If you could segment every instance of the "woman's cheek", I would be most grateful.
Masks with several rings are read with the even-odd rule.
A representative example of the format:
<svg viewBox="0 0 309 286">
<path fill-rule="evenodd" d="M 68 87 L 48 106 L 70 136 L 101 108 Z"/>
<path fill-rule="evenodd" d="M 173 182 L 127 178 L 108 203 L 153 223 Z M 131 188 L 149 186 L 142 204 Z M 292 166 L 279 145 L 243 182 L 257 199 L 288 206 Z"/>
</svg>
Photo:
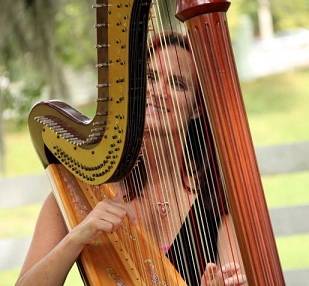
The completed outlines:
<svg viewBox="0 0 309 286">
<path fill-rule="evenodd" d="M 193 97 L 192 93 L 188 92 L 183 96 L 184 101 L 182 102 L 183 108 L 183 113 L 186 115 L 187 119 L 188 120 L 189 120 L 193 113 L 193 109 L 194 104 Z"/>
</svg>

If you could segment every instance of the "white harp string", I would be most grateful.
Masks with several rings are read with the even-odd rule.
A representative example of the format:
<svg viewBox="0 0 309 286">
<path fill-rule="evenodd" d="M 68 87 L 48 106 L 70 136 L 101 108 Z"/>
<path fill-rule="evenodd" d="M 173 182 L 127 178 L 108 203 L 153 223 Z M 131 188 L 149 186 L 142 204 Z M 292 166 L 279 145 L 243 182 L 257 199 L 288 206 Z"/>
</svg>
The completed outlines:
<svg viewBox="0 0 309 286">
<path fill-rule="evenodd" d="M 184 155 L 184 133 L 180 133 L 185 129 L 182 123 L 184 121 L 181 117 L 181 112 L 179 109 L 179 104 L 177 101 L 177 97 L 174 101 L 175 96 L 172 96 L 173 107 L 174 111 L 179 115 L 176 116 L 176 120 L 178 131 L 178 133 L 183 153 Z M 168 71 L 169 74 L 171 74 L 171 64 L 169 56 L 164 53 L 163 54 L 164 69 Z M 174 80 L 172 76 L 168 76 L 168 86 L 170 90 L 170 94 L 174 94 L 173 93 L 175 89 L 175 84 Z M 163 37 L 159 37 L 161 46 L 160 48 L 164 51 L 168 46 L 165 40 L 164 35 Z M 193 242 L 188 241 L 191 254 L 197 256 L 196 247 L 190 243 L 196 244 Z M 194 269 L 196 278 L 198 281 L 198 273 L 197 275 L 196 265 L 194 265 Z M 178 205 L 183 208 L 182 204 L 184 204 L 180 198 Z M 161 109 L 165 109 L 166 111 L 165 101 L 163 101 L 163 107 L 161 105 Z M 185 225 L 186 230 L 187 234 L 190 230 L 192 233 L 192 227 L 189 231 L 187 225 Z M 183 188 L 182 183 L 179 187 L 178 192 Z M 190 188 L 193 189 L 192 182 L 190 182 Z M 179 172 L 180 168 L 178 164 L 178 176 L 180 175 Z M 168 125 L 170 126 L 169 118 L 167 118 Z M 160 15 L 156 17 L 160 20 L 161 16 Z M 190 163 L 191 172 L 192 174 L 192 167 Z M 162 32 L 159 32 L 159 35 L 162 35 Z M 178 181 L 181 182 L 181 178 L 179 178 Z M 160 13 L 159 8 L 157 13 Z M 163 28 L 162 21 L 161 23 L 160 23 Z M 188 166 L 185 167 L 188 169 Z M 157 66 L 157 70 L 159 70 L 158 68 Z M 162 105 L 161 101 L 160 104 Z M 190 223 L 189 226 L 190 229 Z M 161 87 L 162 89 L 162 84 Z M 175 148 L 174 151 L 175 153 Z M 176 195 L 177 197 L 177 192 Z M 190 201 L 189 204 L 190 206 Z"/>
<path fill-rule="evenodd" d="M 214 216 L 216 221 L 217 229 L 218 232 L 219 227 L 222 223 L 221 217 L 219 215 L 219 219 L 220 223 L 218 225 L 217 219 L 214 211 Z M 214 194 L 215 198 L 215 203 L 217 207 L 218 212 L 220 215 L 220 210 L 218 204 L 218 200 L 215 192 Z M 214 209 L 214 205 L 211 193 L 210 195 L 210 198 L 212 206 L 213 210 Z M 204 168 L 205 171 L 206 169 L 205 162 L 203 162 Z M 207 155 L 206 153 L 207 159 L 208 161 L 209 162 L 208 153 Z M 205 173 L 205 177 L 207 178 L 208 181 L 208 177 Z M 200 213 L 200 205 L 198 208 L 198 209 Z M 203 137 L 204 144 L 205 146 L 205 140 Z M 212 186 L 213 184 L 213 180 L 211 177 L 212 181 Z M 208 232 L 209 231 L 209 227 L 207 227 Z M 196 100 L 196 97 L 194 97 L 194 100 Z M 208 187 L 209 185 L 209 183 L 207 181 Z M 234 258 L 232 258 L 233 262 L 234 260 Z M 230 259 L 229 259 L 230 262 L 232 260 Z M 228 229 L 227 227 L 227 231 L 229 231 Z M 208 165 L 209 167 L 209 163 L 208 162 Z M 195 122 L 194 122 L 195 124 L 197 123 Z M 191 139 L 189 138 L 188 138 L 189 140 Z M 201 203 L 199 202 L 198 202 L 199 204 Z M 199 114 L 198 115 L 200 118 Z M 200 145 L 200 140 L 199 143 Z M 211 176 L 212 178 L 212 173 Z M 203 200 L 202 203 L 203 205 Z M 202 223 L 203 225 L 203 220 Z M 186 157 L 185 159 L 187 159 Z M 209 187 L 208 188 L 209 191 Z M 207 224 L 207 221 L 206 222 Z M 205 234 L 205 231 L 204 232 Z M 212 251 L 213 253 L 213 250 Z"/>
<path fill-rule="evenodd" d="M 227 211 L 230 214 L 230 207 L 228 202 L 226 190 L 226 186 L 224 182 L 224 178 L 222 174 L 222 168 L 221 163 L 219 159 L 216 143 L 214 139 L 214 144 L 217 160 L 218 166 L 220 173 L 220 179 L 222 182 L 222 189 L 224 197 L 224 201 L 226 205 Z M 229 257 L 222 260 L 226 261 L 233 262 L 241 261 L 239 250 L 236 246 L 232 247 L 231 243 L 237 243 L 230 239 L 229 240 L 229 244 L 231 252 L 232 257 Z M 231 227 L 227 224 L 222 221 L 221 216 L 219 216 L 219 222 L 220 223 L 216 222 L 218 232 L 220 225 L 226 231 L 229 237 L 236 237 L 235 230 L 232 225 Z M 213 211 L 215 207 L 212 202 L 214 201 L 217 209 L 220 213 L 220 209 L 217 196 L 217 192 L 214 192 L 214 200 L 213 200 L 211 195 L 210 197 Z M 204 107 L 209 119 L 209 113 L 205 99 L 205 95 L 203 90 L 201 90 L 204 103 Z M 188 38 L 188 39 L 192 48 L 191 40 L 185 26 L 179 25 L 180 28 L 184 31 Z M 210 131 L 213 139 L 214 138 L 213 133 L 213 129 L 210 121 Z M 193 54 L 192 54 L 196 67 L 197 64 Z M 206 153 L 208 165 L 209 163 L 209 157 Z M 200 76 L 197 69 L 197 73 L 200 83 Z M 212 185 L 214 186 L 213 180 L 213 176 L 211 176 Z M 202 133 L 203 138 L 204 145 L 205 143 L 204 134 Z M 221 257 L 218 256 L 219 263 L 220 263 Z M 236 254 L 237 259 L 234 258 Z M 205 167 L 204 161 L 203 164 Z"/>
<path fill-rule="evenodd" d="M 152 149 L 156 151 L 153 157 L 157 166 L 158 186 L 154 184 L 152 171 L 149 165 L 149 157 L 146 148 L 142 151 L 147 175 L 148 191 L 152 193 L 149 197 L 154 196 L 155 202 L 161 201 L 158 197 L 156 188 L 160 186 L 163 196 L 163 202 L 171 196 L 172 191 L 177 202 L 179 219 L 182 224 L 181 209 L 187 208 L 186 205 L 192 206 L 188 195 L 188 201 L 186 204 L 178 193 L 185 191 L 183 186 L 180 172 L 181 168 L 175 147 L 175 142 L 171 130 L 171 124 L 168 115 L 164 114 L 158 120 L 156 113 L 150 113 L 151 121 L 160 123 L 166 134 L 166 140 L 163 142 L 157 129 L 149 126 L 149 133 Z M 176 114 L 176 122 L 183 158 L 185 171 L 188 175 L 189 187 L 192 191 L 197 189 L 204 191 L 204 183 L 199 181 L 199 175 L 195 180 L 188 174 L 193 174 L 196 169 L 193 152 L 191 139 L 186 137 L 186 131 L 188 128 L 188 122 L 183 122 L 183 110 L 180 109 L 178 100 L 176 96 L 172 96 L 173 105 L 173 109 Z M 202 163 L 210 202 L 215 222 L 217 232 L 223 223 L 220 214 L 219 200 L 216 193 L 213 175 L 211 170 L 209 170 L 210 176 L 207 175 L 207 166 L 210 166 L 210 160 L 206 151 L 206 158 L 202 157 Z M 197 257 L 204 255 L 212 258 L 216 252 L 215 245 L 206 246 L 205 250 L 202 242 L 202 255 L 193 240 L 189 247 L 191 255 Z M 160 13 L 167 10 L 157 7 L 157 1 L 154 5 L 155 16 L 158 21 L 155 26 L 153 23 L 154 33 L 156 39 L 164 31 Z M 157 79 L 158 83 L 154 89 L 156 89 L 154 96 L 158 96 L 155 102 L 159 100 L 160 108 L 166 110 L 165 100 L 160 98 L 164 91 L 165 86 L 161 79 Z M 210 228 L 207 218 L 201 220 L 201 225 L 198 224 L 198 232 L 200 236 L 210 236 Z M 200 121 L 194 123 L 197 133 L 202 136 L 198 140 L 199 150 L 207 149 L 203 132 L 198 131 L 199 128 L 204 131 Z M 173 233 L 179 228 L 175 222 L 169 218 L 165 218 L 167 222 L 169 246 L 173 241 L 173 237 L 169 236 Z M 205 216 L 207 207 L 204 204 L 204 200 L 198 200 L 195 210 L 195 216 Z M 135 167 L 137 173 L 131 175 L 136 177 L 133 181 L 139 195 L 142 191 L 141 176 L 139 168 Z M 169 56 L 165 53 L 163 53 L 164 70 L 172 74 L 171 62 Z M 153 70 L 159 70 L 159 65 L 155 57 L 149 52 L 149 63 Z M 162 158 L 166 153 L 167 149 L 171 156 L 172 168 L 170 168 Z M 154 218 L 147 218 L 148 222 L 156 221 L 156 231 L 158 225 L 164 230 L 162 219 Z M 202 271 L 197 264 L 193 266 L 198 269 L 194 269 L 197 281 L 201 279 Z M 168 87 L 172 95 L 172 87 L 176 87 L 173 77 L 168 77 Z M 160 38 L 160 47 L 163 51 L 168 45 L 164 36 Z M 183 261 L 176 261 L 184 273 L 190 271 L 187 265 L 183 265 Z M 176 249 L 179 254 L 184 253 L 185 244 L 180 236 L 180 249 Z M 186 225 L 186 232 L 190 233 L 194 227 L 189 220 L 188 226 Z M 196 111 L 191 101 L 187 99 L 192 114 Z M 146 214 L 147 205 L 141 200 L 141 208 Z M 168 171 L 172 173 L 173 182 L 167 179 L 166 175 Z M 162 241 L 155 236 L 157 247 L 161 248 Z M 223 189 L 227 206 L 229 211 L 224 182 Z M 152 37 L 149 36 L 150 47 L 153 46 Z M 189 83 L 189 85 L 194 86 L 192 75 Z M 193 98 L 195 105 L 197 105 L 196 93 Z M 201 117 L 197 108 L 197 117 Z M 148 206 L 148 208 L 154 209 L 152 205 Z M 204 109 L 208 112 L 206 104 Z M 219 167 L 221 172 L 221 166 L 219 161 Z M 198 79 L 200 77 L 197 70 Z M 188 118 L 188 113 L 184 115 Z M 192 56 L 194 61 L 196 62 L 193 55 Z M 165 141 L 167 146 L 163 145 Z M 210 192 L 213 187 L 213 193 Z M 155 53 L 157 49 L 153 49 Z M 202 97 L 204 100 L 204 93 Z"/>
<path fill-rule="evenodd" d="M 183 151 L 185 166 L 187 174 L 191 173 L 192 175 L 193 173 L 193 168 L 196 169 L 196 164 L 192 169 L 192 161 L 195 165 L 195 161 L 193 157 L 192 143 L 190 137 L 186 138 L 186 133 L 180 135 L 180 137 L 183 137 L 184 143 L 181 145 L 185 146 L 186 150 L 183 150 Z M 200 229 L 200 225 L 198 225 L 199 229 L 198 233 L 199 231 L 200 236 L 209 234 L 209 226 L 206 231 L 204 225 L 203 219 L 202 221 L 202 229 Z M 196 183 L 193 179 L 193 182 L 189 181 L 190 188 L 192 189 L 196 189 L 195 183 L 199 184 L 198 185 L 200 190 L 201 188 L 201 184 L 199 180 L 199 177 L 196 177 Z M 194 108 L 191 101 L 189 101 L 191 100 L 186 98 L 187 106 L 192 109 L 191 110 L 192 114 L 194 114 Z M 187 83 L 187 85 L 192 87 L 195 86 L 192 78 L 192 75 L 190 75 L 191 78 L 188 80 L 186 77 Z M 198 210 L 199 214 L 196 214 L 202 216 L 199 204 L 201 204 L 198 199 L 196 202 L 198 205 Z M 183 110 L 178 109 L 178 113 L 181 118 L 182 115 Z M 196 107 L 197 106 L 196 99 L 196 94 L 194 94 L 194 99 Z M 181 75 L 182 75 L 181 67 L 180 66 L 178 61 L 178 67 L 180 71 Z M 197 256 L 202 254 L 198 253 L 195 248 L 195 255 Z M 162 9 L 163 11 L 167 11 L 169 9 Z M 209 250 L 207 250 L 209 256 L 210 258 L 210 255 Z M 205 249 L 203 249 L 203 254 L 205 254 Z M 171 32 L 174 33 L 172 29 L 172 25 L 171 27 Z M 181 130 L 184 130 L 184 127 L 182 126 Z M 190 226 L 190 230 L 192 231 L 192 226 Z M 175 52 L 177 53 L 177 49 L 174 47 L 175 48 Z M 189 146 L 187 143 L 186 145 L 188 139 L 189 142 Z M 176 96 L 176 104 L 178 100 Z M 186 92 L 185 93 L 185 97 L 187 97 Z M 212 249 L 212 254 L 214 254 L 214 252 Z M 190 67 L 188 67 L 188 70 L 190 70 Z M 172 85 L 175 85 L 174 81 Z M 196 91 L 196 88 L 192 89 Z M 183 122 L 182 118 L 180 122 Z M 186 129 L 188 129 L 188 126 L 186 126 Z M 205 209 L 204 211 L 204 217 L 205 215 Z M 206 223 L 208 224 L 207 220 L 206 218 Z M 178 59 L 179 61 L 179 58 L 177 54 Z M 184 123 L 187 125 L 187 122 Z M 169 16 L 165 17 L 168 18 Z M 204 177 L 207 178 L 207 176 Z M 195 212 L 197 212 L 196 209 Z M 170 60 L 169 63 L 170 65 Z M 187 151 L 186 153 L 184 152 Z M 203 205 L 203 200 L 202 203 Z"/>
</svg>

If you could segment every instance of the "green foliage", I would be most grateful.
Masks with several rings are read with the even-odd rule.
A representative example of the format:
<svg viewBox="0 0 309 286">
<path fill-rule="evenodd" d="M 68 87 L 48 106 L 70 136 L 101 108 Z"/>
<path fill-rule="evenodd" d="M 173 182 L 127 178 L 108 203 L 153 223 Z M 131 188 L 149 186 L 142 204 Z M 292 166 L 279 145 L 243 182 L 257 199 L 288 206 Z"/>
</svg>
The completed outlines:
<svg viewBox="0 0 309 286">
<path fill-rule="evenodd" d="M 17 83 L 10 84 L 7 89 L 1 91 L 1 97 L 2 110 L 9 110 L 14 116 L 14 120 L 15 126 L 19 128 L 25 125 L 27 120 L 27 116 L 31 107 L 36 102 L 42 97 L 42 93 L 44 86 L 44 82 L 40 76 L 30 71 L 25 77 L 24 80 Z"/>
<path fill-rule="evenodd" d="M 91 7 L 90 2 L 84 1 L 68 0 L 63 5 L 62 9 L 60 9 L 56 16 L 55 39 L 56 50 L 59 57 L 65 64 L 70 65 L 75 68 L 82 68 L 90 64 L 95 64 L 96 60 L 96 51 L 95 47 L 96 41 L 94 25 L 95 21 L 95 11 Z"/>
<path fill-rule="evenodd" d="M 232 1 L 229 9 L 227 14 L 229 22 L 229 26 L 231 31 L 232 37 L 233 37 L 238 27 L 241 23 L 241 16 L 244 15 L 248 15 L 253 23 L 254 23 L 255 29 L 257 29 L 257 13 L 256 15 L 257 7 L 257 1 L 255 0 L 238 0 L 236 1 Z"/>
<path fill-rule="evenodd" d="M 0 101 L 1 105 L 0 110 L 3 110 L 14 107 L 13 106 L 13 103 L 12 96 L 9 89 L 8 88 L 4 88 L 6 89 L 0 87 L 0 97 L 1 95 Z M 6 79 L 1 79 L 0 77 L 0 81 L 7 80 L 9 79 L 5 77 L 4 77 Z"/>
<path fill-rule="evenodd" d="M 295 0 L 291 1 L 271 0 L 271 4 L 273 15 L 275 30 L 280 31 L 289 30 L 297 28 L 309 28 L 309 0 Z"/>
<path fill-rule="evenodd" d="M 42 92 L 44 85 L 43 81 L 39 79 L 38 81 L 32 80 L 25 82 L 25 83 L 20 92 L 21 96 L 17 99 L 19 100 L 14 101 L 13 106 L 14 111 L 16 111 L 16 122 L 18 126 L 22 126 L 26 123 L 27 119 L 27 113 L 28 115 L 30 109 L 34 104 L 36 102 L 41 98 Z"/>
<path fill-rule="evenodd" d="M 309 28 L 309 0 L 299 0 L 289 1 L 273 0 L 269 0 L 271 5 L 271 12 L 273 17 L 274 29 L 275 32 L 278 32 L 300 28 Z M 259 31 L 258 14 L 258 10 L 259 2 L 262 2 L 262 0 L 238 0 L 236 1 L 232 1 L 231 7 L 228 14 L 232 35 L 237 28 L 240 23 L 240 15 L 245 14 L 249 16 L 253 24 L 255 34 L 258 35 Z"/>
<path fill-rule="evenodd" d="M 309 89 L 308 83 L 309 79 L 309 69 L 303 69 L 305 70 L 293 71 L 260 79 L 256 81 L 242 84 L 243 93 L 247 111 L 249 115 L 249 121 L 254 141 L 256 145 L 264 145 L 286 143 L 296 141 L 308 140 L 309 136 L 308 132 L 309 128 L 309 119 L 308 115 L 309 105 L 308 97 Z"/>
</svg>

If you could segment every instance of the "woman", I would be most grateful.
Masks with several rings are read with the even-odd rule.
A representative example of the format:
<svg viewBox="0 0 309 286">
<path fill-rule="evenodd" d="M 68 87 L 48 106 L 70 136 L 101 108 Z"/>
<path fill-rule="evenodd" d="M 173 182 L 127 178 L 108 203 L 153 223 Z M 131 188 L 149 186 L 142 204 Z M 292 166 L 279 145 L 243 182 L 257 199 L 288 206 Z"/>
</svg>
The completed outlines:
<svg viewBox="0 0 309 286">
<path fill-rule="evenodd" d="M 199 110 L 197 77 L 192 56 L 186 39 L 178 35 L 168 34 L 162 38 L 158 36 L 151 44 L 148 62 L 148 79 L 145 135 L 142 151 L 142 160 L 126 179 L 118 185 L 122 191 L 112 200 L 105 200 L 99 203 L 80 224 L 67 233 L 64 222 L 53 195 L 49 195 L 43 206 L 38 219 L 30 248 L 16 285 L 62 285 L 71 267 L 84 247 L 91 242 L 102 232 L 111 232 L 120 227 L 124 218 L 128 216 L 132 223 L 139 223 L 155 238 L 159 232 L 158 242 L 161 248 L 190 285 L 245 285 L 245 278 L 237 263 L 230 263 L 238 250 L 236 242 L 226 229 L 232 229 L 230 218 L 223 209 L 212 212 L 208 206 L 210 200 L 208 178 L 204 171 L 205 163 L 204 152 L 196 152 L 196 142 L 191 142 L 190 129 L 198 132 L 198 123 L 204 110 Z M 196 260 L 191 259 L 192 249 L 196 251 L 195 238 L 189 235 L 187 231 L 198 218 L 201 211 L 207 212 L 207 225 L 212 225 L 198 234 L 207 233 L 206 244 L 212 246 L 212 251 L 205 253 L 201 251 Z M 178 254 L 177 250 L 184 241 L 192 246 L 189 253 Z M 198 275 L 192 275 L 192 268 L 196 266 L 202 269 Z M 124 203 L 122 199 L 123 195 L 128 202 Z M 164 42 L 163 47 L 158 44 Z M 183 263 L 187 265 L 184 270 Z"/>
</svg>

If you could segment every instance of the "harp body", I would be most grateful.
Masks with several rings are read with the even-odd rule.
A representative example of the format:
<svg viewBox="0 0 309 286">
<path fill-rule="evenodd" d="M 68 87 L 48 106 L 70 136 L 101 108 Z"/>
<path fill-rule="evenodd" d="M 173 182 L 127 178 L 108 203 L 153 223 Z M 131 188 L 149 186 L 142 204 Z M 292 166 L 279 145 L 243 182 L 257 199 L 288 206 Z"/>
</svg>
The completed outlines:
<svg viewBox="0 0 309 286">
<path fill-rule="evenodd" d="M 102 234 L 90 245 L 85 247 L 79 259 L 79 266 L 83 276 L 85 285 L 186 285 L 183 281 L 181 277 L 163 254 L 155 248 L 153 239 L 140 229 L 138 225 L 132 225 L 127 220 L 119 231 L 109 234 Z M 116 190 L 115 187 L 104 185 L 94 188 L 78 180 L 67 171 L 64 167 L 55 165 L 50 165 L 47 170 L 54 189 L 57 202 L 61 209 L 68 227 L 72 228 L 81 222 L 98 202 L 111 197 Z"/>
<path fill-rule="evenodd" d="M 36 149 L 49 175 L 58 204 L 61 209 L 69 230 L 79 224 L 99 201 L 113 197 L 120 185 L 115 183 L 128 173 L 134 165 L 140 150 L 144 128 L 145 99 L 146 95 L 146 45 L 150 0 L 137 0 L 119 4 L 116 0 L 106 1 L 98 0 L 95 6 L 97 12 L 98 46 L 98 102 L 96 115 L 92 121 L 65 104 L 58 102 L 47 102 L 36 105 L 30 115 L 29 122 L 31 135 Z M 230 42 L 225 13 L 230 5 L 227 0 L 178 0 L 177 5 L 177 17 L 187 25 L 200 83 L 212 128 L 210 133 L 213 137 L 207 148 L 212 153 L 210 166 L 222 181 L 214 183 L 219 189 L 226 185 L 228 203 L 235 225 L 236 232 L 249 285 L 285 285 L 282 274 L 254 153 Z M 126 221 L 121 229 L 110 234 L 102 234 L 90 245 L 83 250 L 79 260 L 79 266 L 86 285 L 188 285 L 185 280 L 172 263 L 156 245 L 156 236 L 139 225 L 133 225 Z M 188 216 L 189 211 L 184 211 L 182 221 Z"/>
</svg>

